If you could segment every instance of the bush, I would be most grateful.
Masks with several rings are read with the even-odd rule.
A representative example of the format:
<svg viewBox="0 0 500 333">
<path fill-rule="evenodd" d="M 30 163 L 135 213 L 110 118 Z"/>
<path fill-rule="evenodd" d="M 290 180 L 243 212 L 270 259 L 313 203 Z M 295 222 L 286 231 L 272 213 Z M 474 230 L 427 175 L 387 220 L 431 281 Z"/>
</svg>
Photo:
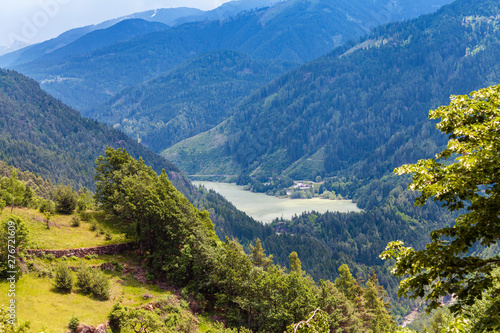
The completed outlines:
<svg viewBox="0 0 500 333">
<path fill-rule="evenodd" d="M 92 293 L 92 290 L 94 282 L 93 276 L 94 274 L 92 268 L 91 268 L 87 266 L 83 267 L 80 267 L 78 271 L 77 272 L 77 281 L 76 285 L 84 294 L 88 294 Z"/>
<path fill-rule="evenodd" d="M 112 240 L 112 236 L 111 236 L 110 232 L 106 232 L 105 236 L 105 240 L 108 241 Z"/>
<path fill-rule="evenodd" d="M 80 268 L 77 273 L 78 280 L 77 283 L 77 287 L 85 294 L 91 294 L 98 299 L 103 300 L 109 299 L 110 295 L 110 287 L 109 282 L 106 276 L 102 271 L 93 269 L 90 267 L 86 266 Z"/>
<path fill-rule="evenodd" d="M 61 185 L 56 187 L 53 194 L 55 205 L 56 211 L 63 214 L 72 214 L 75 209 L 77 205 L 78 197 L 77 193 L 70 187 L 65 185 Z"/>
<path fill-rule="evenodd" d="M 90 225 L 90 231 L 95 231 L 97 230 L 97 226 L 96 224 L 92 222 Z"/>
<path fill-rule="evenodd" d="M 80 225 L 80 218 L 76 216 L 74 216 L 71 221 L 70 225 L 73 227 L 79 227 Z"/>
<path fill-rule="evenodd" d="M 116 303 L 113 307 L 108 316 L 110 328 L 112 329 L 112 332 L 117 333 L 121 332 L 121 328 L 122 328 L 126 320 L 126 309 L 125 309 L 118 303 Z"/>
<path fill-rule="evenodd" d="M 101 300 L 108 300 L 110 297 L 110 285 L 108 280 L 105 274 L 101 271 L 97 270 L 93 270 L 93 279 L 92 294 L 97 298 Z"/>
<path fill-rule="evenodd" d="M 39 207 L 39 211 L 43 213 L 46 212 L 53 214 L 55 213 L 55 204 L 53 201 L 49 200 L 42 200 Z"/>
<path fill-rule="evenodd" d="M 71 331 L 74 332 L 75 332 L 79 324 L 79 318 L 73 315 L 69 322 L 68 326 Z"/>
<path fill-rule="evenodd" d="M 72 277 L 70 269 L 64 264 L 60 264 L 56 267 L 55 274 L 55 286 L 58 291 L 69 293 L 72 290 L 73 286 L 73 277 Z"/>
<path fill-rule="evenodd" d="M 0 276 L 7 276 L 9 271 L 15 270 L 19 269 L 18 265 L 19 261 L 15 261 L 16 268 L 12 268 L 9 264 L 9 254 L 12 255 L 13 248 L 9 249 L 8 246 L 13 244 L 9 241 L 9 237 L 14 236 L 15 243 L 14 243 L 18 251 L 26 248 L 29 242 L 29 237 L 30 231 L 28 226 L 23 219 L 13 215 L 11 215 L 4 218 L 0 223 Z M 12 238 L 10 238 L 11 242 Z"/>
<path fill-rule="evenodd" d="M 92 217 L 91 213 L 85 211 L 81 211 L 80 214 L 81 219 L 85 221 L 90 221 Z"/>
</svg>

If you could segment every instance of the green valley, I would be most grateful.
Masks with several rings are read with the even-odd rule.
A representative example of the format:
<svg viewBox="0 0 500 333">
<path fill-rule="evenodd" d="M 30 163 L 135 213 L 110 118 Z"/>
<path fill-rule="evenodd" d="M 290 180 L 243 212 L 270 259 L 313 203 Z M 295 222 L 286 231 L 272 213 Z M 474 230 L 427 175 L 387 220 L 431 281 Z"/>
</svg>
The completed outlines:
<svg viewBox="0 0 500 333">
<path fill-rule="evenodd" d="M 500 152 L 500 3 L 495 0 L 284 0 L 267 7 L 273 0 L 236 0 L 209 11 L 194 8 L 150 9 L 144 0 L 133 4 L 145 11 L 115 18 L 100 25 L 74 29 L 52 40 L 0 57 L 0 64 L 9 61 L 16 70 L 0 68 L 0 333 L 176 333 L 394 333 L 495 332 L 500 330 Z M 91 1 L 73 0 L 64 6 L 91 10 L 90 18 L 114 12 L 103 1 L 98 9 Z M 54 15 L 46 28 L 72 16 Z M 132 5 L 132 0 L 120 0 L 120 6 Z"/>
</svg>

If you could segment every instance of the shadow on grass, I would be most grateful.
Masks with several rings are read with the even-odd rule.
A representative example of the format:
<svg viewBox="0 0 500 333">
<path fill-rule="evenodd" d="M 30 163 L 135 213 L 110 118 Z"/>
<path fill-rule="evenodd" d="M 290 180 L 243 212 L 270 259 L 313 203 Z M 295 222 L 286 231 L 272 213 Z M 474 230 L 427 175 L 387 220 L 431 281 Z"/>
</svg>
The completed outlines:
<svg viewBox="0 0 500 333">
<path fill-rule="evenodd" d="M 61 295 L 68 295 L 74 292 L 74 287 L 70 290 L 63 290 L 59 289 L 54 285 L 52 285 L 50 289 L 51 292 Z"/>
</svg>

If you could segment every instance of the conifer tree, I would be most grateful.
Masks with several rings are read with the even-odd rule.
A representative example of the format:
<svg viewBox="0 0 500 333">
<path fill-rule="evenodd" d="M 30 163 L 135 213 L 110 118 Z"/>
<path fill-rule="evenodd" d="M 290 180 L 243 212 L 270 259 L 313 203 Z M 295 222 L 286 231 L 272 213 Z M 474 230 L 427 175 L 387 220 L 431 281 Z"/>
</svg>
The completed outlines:
<svg viewBox="0 0 500 333">
<path fill-rule="evenodd" d="M 267 257 L 262 246 L 260 238 L 256 238 L 255 242 L 255 246 L 251 245 L 250 246 L 251 254 L 251 258 L 254 265 L 265 269 L 266 268 L 272 263 L 272 255 L 271 255 Z"/>
<path fill-rule="evenodd" d="M 295 272 L 296 273 L 302 274 L 302 267 L 301 262 L 298 256 L 297 252 L 294 251 L 290 253 L 289 257 L 290 265 L 289 272 L 291 273 Z"/>
</svg>

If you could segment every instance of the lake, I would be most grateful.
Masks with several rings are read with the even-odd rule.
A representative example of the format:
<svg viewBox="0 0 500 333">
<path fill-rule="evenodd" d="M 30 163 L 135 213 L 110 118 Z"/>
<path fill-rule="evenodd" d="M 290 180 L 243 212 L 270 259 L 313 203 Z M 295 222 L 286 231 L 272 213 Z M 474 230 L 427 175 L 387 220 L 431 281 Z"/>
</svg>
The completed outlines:
<svg viewBox="0 0 500 333">
<path fill-rule="evenodd" d="M 196 185 L 203 185 L 205 188 L 214 190 L 222 195 L 239 209 L 243 211 L 255 219 L 265 223 L 269 223 L 277 217 L 282 217 L 288 219 L 295 215 L 299 215 L 306 211 L 313 211 L 321 212 L 332 211 L 347 212 L 351 211 L 358 212 L 362 211 L 351 200 L 330 200 L 318 198 L 306 199 L 282 199 L 261 193 L 256 193 L 244 190 L 244 186 L 239 186 L 233 183 L 225 183 L 201 181 L 191 181 Z"/>
</svg>

